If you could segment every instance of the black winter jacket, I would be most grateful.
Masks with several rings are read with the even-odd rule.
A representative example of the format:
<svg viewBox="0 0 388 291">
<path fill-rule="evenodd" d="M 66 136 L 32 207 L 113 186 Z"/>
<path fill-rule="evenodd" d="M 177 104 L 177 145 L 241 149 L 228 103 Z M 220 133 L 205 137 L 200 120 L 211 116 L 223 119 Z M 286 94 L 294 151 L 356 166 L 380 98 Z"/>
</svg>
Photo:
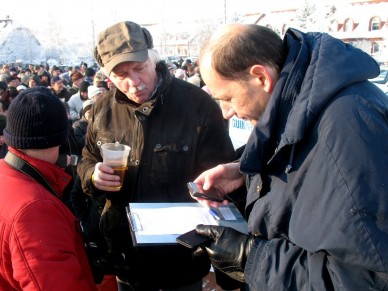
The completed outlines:
<svg viewBox="0 0 388 291">
<path fill-rule="evenodd" d="M 87 130 L 88 122 L 86 119 L 82 118 L 73 123 L 74 134 L 75 140 L 77 144 L 77 146 L 82 152 L 83 146 L 84 148 L 86 134 Z"/>
<path fill-rule="evenodd" d="M 81 163 L 78 168 L 84 192 L 93 195 L 105 194 L 119 218 L 115 217 L 113 223 L 108 219 L 104 219 L 103 226 L 105 235 L 110 237 L 114 250 L 126 253 L 132 269 L 130 280 L 138 283 L 143 289 L 158 288 L 170 288 L 190 284 L 200 279 L 209 272 L 210 265 L 208 261 L 200 261 L 193 259 L 191 251 L 179 245 L 160 247 L 154 247 L 129 254 L 131 245 L 129 229 L 124 207 L 130 202 L 194 202 L 187 190 L 186 183 L 197 177 L 201 172 L 218 164 L 234 160 L 235 153 L 219 106 L 206 92 L 189 83 L 171 76 L 164 63 L 159 63 L 157 67 L 158 75 L 164 79 L 155 96 L 140 106 L 134 106 L 122 92 L 115 90 L 100 98 L 93 106 Z M 129 145 L 131 149 L 128 162 L 128 168 L 121 192 L 102 193 L 91 186 L 90 180 L 96 163 L 102 161 L 100 146 L 106 142 L 117 142 Z"/>
<path fill-rule="evenodd" d="M 291 28 L 284 37 L 288 52 L 287 59 L 263 117 L 254 129 L 241 160 L 241 170 L 248 175 L 249 190 L 247 200 L 247 209 L 251 211 L 249 218 L 250 231 L 258 237 L 248 258 L 245 270 L 246 281 L 252 290 L 388 290 L 388 284 L 388 117 L 388 98 L 368 80 L 379 74 L 379 66 L 369 55 L 326 34 L 314 33 L 305 34 Z"/>
</svg>

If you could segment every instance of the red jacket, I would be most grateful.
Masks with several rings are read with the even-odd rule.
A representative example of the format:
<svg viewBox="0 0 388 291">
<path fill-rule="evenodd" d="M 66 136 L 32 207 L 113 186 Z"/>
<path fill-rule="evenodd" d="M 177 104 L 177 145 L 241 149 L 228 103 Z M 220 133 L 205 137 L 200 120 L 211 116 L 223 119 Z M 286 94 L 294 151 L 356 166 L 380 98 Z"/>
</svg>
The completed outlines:
<svg viewBox="0 0 388 291">
<path fill-rule="evenodd" d="M 68 208 L 56 197 L 36 181 L 6 164 L 4 160 L 0 160 L 0 290 L 4 291 L 13 290 L 54 290 L 59 291 L 96 290 L 84 248 L 82 236 L 80 230 L 79 223 Z M 53 187 L 57 193 L 62 193 L 71 178 L 61 169 L 54 165 L 47 162 L 29 157 L 10 147 L 9 150 L 28 162 L 39 171 Z"/>
</svg>

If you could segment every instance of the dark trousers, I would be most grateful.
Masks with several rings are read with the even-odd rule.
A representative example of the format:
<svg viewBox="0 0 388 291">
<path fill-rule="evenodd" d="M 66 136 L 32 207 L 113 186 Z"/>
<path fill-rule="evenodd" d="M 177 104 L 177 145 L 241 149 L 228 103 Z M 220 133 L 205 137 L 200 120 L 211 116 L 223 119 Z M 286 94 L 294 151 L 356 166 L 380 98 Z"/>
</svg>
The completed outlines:
<svg viewBox="0 0 388 291">
<path fill-rule="evenodd" d="M 151 291 L 201 291 L 202 289 L 202 280 L 193 284 L 184 286 L 178 288 L 164 289 L 157 289 Z M 134 291 L 137 290 L 128 284 L 123 282 L 120 282 L 119 279 L 117 283 L 118 287 L 118 291 Z M 152 280 L 152 278 L 149 279 Z"/>
</svg>

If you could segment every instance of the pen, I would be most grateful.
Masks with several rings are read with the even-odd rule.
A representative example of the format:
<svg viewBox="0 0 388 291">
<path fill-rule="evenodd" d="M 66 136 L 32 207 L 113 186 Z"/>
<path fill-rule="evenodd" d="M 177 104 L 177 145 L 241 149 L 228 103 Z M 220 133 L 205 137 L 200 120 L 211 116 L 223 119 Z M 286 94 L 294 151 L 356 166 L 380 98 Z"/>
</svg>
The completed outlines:
<svg viewBox="0 0 388 291">
<path fill-rule="evenodd" d="M 210 208 L 209 211 L 209 212 L 216 220 L 220 220 L 220 218 L 217 213 L 214 209 Z"/>
</svg>

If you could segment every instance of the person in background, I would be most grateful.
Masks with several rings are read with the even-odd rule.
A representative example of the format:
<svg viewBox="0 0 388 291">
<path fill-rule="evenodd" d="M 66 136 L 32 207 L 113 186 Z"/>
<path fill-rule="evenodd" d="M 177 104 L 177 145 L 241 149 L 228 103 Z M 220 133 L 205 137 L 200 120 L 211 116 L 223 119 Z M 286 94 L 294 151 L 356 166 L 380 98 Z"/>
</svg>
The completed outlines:
<svg viewBox="0 0 388 291">
<path fill-rule="evenodd" d="M 97 99 L 101 97 L 103 92 L 99 89 L 101 88 L 92 85 L 88 87 L 88 97 L 90 100 L 97 101 Z"/>
<path fill-rule="evenodd" d="M 55 65 L 53 66 L 52 67 L 50 73 L 52 78 L 56 77 L 60 77 L 61 73 L 61 71 L 59 67 Z"/>
<path fill-rule="evenodd" d="M 81 62 L 80 68 L 80 72 L 85 75 L 85 72 L 88 67 L 88 64 L 83 62 Z"/>
<path fill-rule="evenodd" d="M 67 102 L 70 108 L 70 118 L 73 122 L 81 118 L 82 112 L 83 103 L 87 100 L 88 100 L 88 88 L 91 84 L 87 81 L 83 81 L 80 85 L 79 92 L 71 96 L 68 102 Z"/>
<path fill-rule="evenodd" d="M 24 85 L 24 86 L 28 87 L 28 82 L 31 75 L 31 73 L 29 69 L 24 70 L 26 71 L 21 71 L 18 75 L 19 80 L 20 78 L 20 85 Z"/>
<path fill-rule="evenodd" d="M 168 66 L 169 72 L 173 75 L 175 75 L 176 69 L 177 71 L 177 66 L 174 64 L 169 64 Z"/>
<path fill-rule="evenodd" d="M 20 63 L 17 67 L 17 74 L 18 74 L 24 71 L 24 68 Z"/>
<path fill-rule="evenodd" d="M 181 56 L 178 61 L 177 60 L 178 66 L 177 67 L 179 68 L 183 65 L 184 61 L 183 57 Z"/>
<path fill-rule="evenodd" d="M 20 86 L 16 86 L 18 87 L 16 88 L 19 93 L 19 94 L 25 90 L 26 90 L 29 88 L 24 85 L 18 85 Z"/>
<path fill-rule="evenodd" d="M 78 71 L 74 71 L 71 75 L 71 79 L 72 85 L 71 89 L 69 91 L 71 96 L 72 96 L 80 91 L 79 90 L 81 84 L 84 80 L 85 78 L 82 74 L 82 73 Z"/>
<path fill-rule="evenodd" d="M 249 236 L 228 228 L 213 226 L 197 226 L 197 233 L 214 239 L 205 249 L 215 268 L 240 281 L 246 282 L 250 290 L 385 290 L 388 285 L 388 225 L 385 219 L 388 212 L 388 185 L 387 181 L 388 159 L 388 100 L 380 90 L 367 80 L 379 75 L 379 65 L 368 54 L 325 33 L 304 33 L 294 29 L 288 29 L 283 40 L 273 31 L 263 26 L 242 24 L 225 25 L 213 35 L 200 54 L 200 67 L 202 76 L 214 98 L 218 99 L 225 118 L 238 117 L 252 122 L 255 126 L 239 162 L 220 165 L 201 174 L 195 181 L 205 189 L 216 187 L 225 194 L 246 183 L 248 190 L 246 209 L 249 213 Z"/>
<path fill-rule="evenodd" d="M 41 76 L 45 70 L 45 67 L 42 65 L 35 65 L 33 69 L 33 74 L 38 75 L 36 76 Z"/>
<path fill-rule="evenodd" d="M 175 72 L 175 77 L 179 79 L 186 80 L 187 80 L 187 76 L 185 70 L 184 70 L 180 68 L 178 68 Z"/>
<path fill-rule="evenodd" d="M 41 83 L 40 77 L 36 75 L 31 75 L 28 82 L 28 87 L 31 88 L 38 86 L 40 86 L 40 81 Z"/>
<path fill-rule="evenodd" d="M 9 70 L 9 74 L 10 76 L 17 77 L 18 73 L 17 69 L 15 67 L 11 67 Z"/>
<path fill-rule="evenodd" d="M 203 87 L 204 84 L 200 75 L 199 68 L 198 66 L 194 66 L 192 67 L 194 71 L 193 75 L 188 78 L 187 79 L 188 82 L 193 84 L 198 87 Z"/>
<path fill-rule="evenodd" d="M 47 71 L 43 71 L 41 75 L 40 76 L 40 85 L 42 86 L 49 87 L 51 84 L 51 76 Z"/>
<path fill-rule="evenodd" d="M 0 82 L 6 82 L 5 78 L 6 79 L 9 75 L 10 77 L 10 71 L 11 67 L 7 64 L 4 64 L 1 69 L 0 80 Z"/>
<path fill-rule="evenodd" d="M 13 100 L 19 93 L 16 87 L 7 87 L 5 91 L 3 93 L 0 98 L 1 106 L 2 104 L 1 112 L 3 115 L 7 115 L 9 107 Z M 0 85 L 1 87 L 1 84 Z"/>
<path fill-rule="evenodd" d="M 96 71 L 93 81 L 94 86 L 95 85 L 99 82 L 102 81 L 106 81 L 106 77 L 103 71 L 103 70 L 100 69 Z"/>
<path fill-rule="evenodd" d="M 86 68 L 85 73 L 84 71 L 85 75 L 85 81 L 89 82 L 91 84 L 95 83 L 94 82 L 94 78 L 96 74 L 96 71 L 92 68 Z"/>
<path fill-rule="evenodd" d="M 60 74 L 61 79 L 63 79 L 65 85 L 70 87 L 71 85 L 71 79 L 70 75 L 71 77 L 72 67 L 70 66 L 68 66 L 62 74 Z"/>
<path fill-rule="evenodd" d="M 17 88 L 17 86 L 18 86 L 20 82 L 19 82 L 18 78 L 12 75 L 10 75 L 5 78 L 5 83 L 6 83 L 8 87 L 12 87 Z"/>
<path fill-rule="evenodd" d="M 5 82 L 4 81 L 0 81 L 0 114 L 5 115 L 4 113 L 6 109 L 10 105 L 7 105 L 6 98 L 7 90 L 7 86 Z"/>
<path fill-rule="evenodd" d="M 57 159 L 60 145 L 66 141 L 69 128 L 65 110 L 61 101 L 53 95 L 47 87 L 37 87 L 23 92 L 11 103 L 4 135 L 9 151 L 4 159 L 0 161 L 1 182 L 0 187 L 0 241 L 1 245 L 0 256 L 2 263 L 0 270 L 0 290 L 96 290 L 85 249 L 79 223 L 72 213 L 61 201 L 61 195 L 71 178 L 63 170 L 54 165 Z"/>
<path fill-rule="evenodd" d="M 7 64 L 3 64 L 1 71 L 0 77 L 0 81 L 3 82 L 7 81 L 6 80 L 6 76 L 7 78 L 10 74 L 10 66 Z"/>
<path fill-rule="evenodd" d="M 70 192 L 73 186 L 75 179 L 77 175 L 77 165 L 81 155 L 82 148 L 79 148 L 76 139 L 73 127 L 73 122 L 70 118 L 70 109 L 67 102 L 62 102 L 66 112 L 66 116 L 68 117 L 69 128 L 69 132 L 67 140 L 62 144 L 60 145 L 58 158 L 55 164 L 64 170 L 68 174 L 72 177 L 71 181 L 68 185 L 63 193 L 62 197 L 62 201 L 73 211 L 71 204 Z"/>
<path fill-rule="evenodd" d="M 51 83 L 51 89 L 52 93 L 56 96 L 63 102 L 68 102 L 71 96 L 70 97 L 70 93 L 64 85 L 63 79 L 62 79 L 58 76 L 56 76 L 52 78 Z"/>
<path fill-rule="evenodd" d="M 77 146 L 81 151 L 83 148 L 85 143 L 85 139 L 88 123 L 90 119 L 90 110 L 95 101 L 93 100 L 87 100 L 83 103 L 82 118 L 73 123 L 74 134 L 77 145 Z"/>
<path fill-rule="evenodd" d="M 108 91 L 109 90 L 108 85 L 106 81 L 99 81 L 95 83 L 95 86 L 103 93 Z"/>
<path fill-rule="evenodd" d="M 205 169 L 222 161 L 233 161 L 236 157 L 232 144 L 219 107 L 210 96 L 198 87 L 173 77 L 153 46 L 152 36 L 147 29 L 133 22 L 127 21 L 115 24 L 100 33 L 95 51 L 96 60 L 116 87 L 107 92 L 93 105 L 81 161 L 78 167 L 78 173 L 81 179 L 83 192 L 92 196 L 96 200 L 102 197 L 106 202 L 101 218 L 100 224 L 111 255 L 116 254 L 119 290 L 157 290 L 161 289 L 202 290 L 202 278 L 209 273 L 210 266 L 208 258 L 193 258 L 190 250 L 178 245 L 154 246 L 143 249 L 134 249 L 125 208 L 129 202 L 192 202 L 186 184 Z M 109 166 L 103 165 L 100 150 L 101 144 L 119 142 L 131 146 L 127 170 L 121 190 L 117 188 L 119 178 Z"/>
<path fill-rule="evenodd" d="M 6 122 L 7 120 L 5 115 L 0 114 L 0 159 L 3 159 L 8 151 L 8 147 L 5 143 L 5 141 L 3 131 L 6 127 Z"/>
<path fill-rule="evenodd" d="M 184 63 L 182 64 L 181 68 L 183 68 L 185 70 L 186 74 L 186 78 L 187 78 L 191 77 L 194 73 L 194 69 L 193 64 L 191 60 L 192 59 L 186 59 Z"/>
<path fill-rule="evenodd" d="M 88 195 L 83 192 L 79 175 L 76 175 L 74 179 L 74 183 L 70 193 L 70 197 L 71 208 L 74 214 L 80 221 L 85 238 L 87 238 L 86 244 L 88 244 L 89 249 L 93 250 L 94 259 L 98 260 L 97 256 L 103 256 L 104 252 L 99 249 L 94 248 L 95 245 L 104 245 L 104 250 L 106 250 L 106 243 L 104 238 L 102 237 L 98 227 L 99 223 L 99 214 L 98 205 L 103 205 L 104 200 L 97 203 Z M 88 123 L 90 119 L 90 112 L 94 102 L 93 100 L 86 100 L 83 104 L 82 116 L 80 120 L 75 121 L 72 126 L 74 131 L 74 137 L 78 148 L 82 150 L 84 146 Z M 104 275 L 104 273 L 93 267 L 93 273 L 98 291 L 117 291 L 117 285 L 114 275 Z M 83 157 L 80 155 L 79 160 Z M 101 253 L 96 253 L 97 251 Z"/>
</svg>

